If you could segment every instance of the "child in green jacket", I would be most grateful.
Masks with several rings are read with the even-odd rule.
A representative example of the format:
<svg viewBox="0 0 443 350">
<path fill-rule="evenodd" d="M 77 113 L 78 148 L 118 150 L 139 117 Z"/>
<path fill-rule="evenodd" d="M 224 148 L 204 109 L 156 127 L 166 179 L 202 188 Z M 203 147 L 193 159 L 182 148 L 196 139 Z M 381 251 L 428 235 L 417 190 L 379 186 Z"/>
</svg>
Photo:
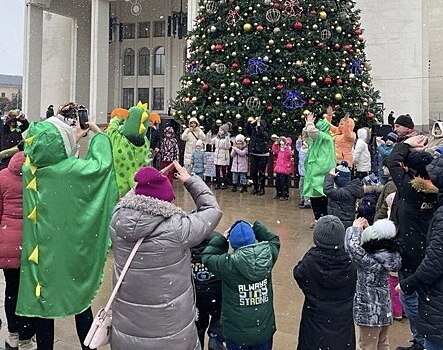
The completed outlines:
<svg viewBox="0 0 443 350">
<path fill-rule="evenodd" d="M 251 350 L 272 350 L 273 335 L 276 330 L 275 317 L 273 305 L 272 269 L 277 259 L 280 247 L 279 237 L 274 234 L 265 226 L 257 221 L 252 226 L 248 223 L 240 220 L 235 223 L 224 235 L 218 234 L 213 237 L 208 246 L 202 253 L 202 261 L 213 274 L 222 280 L 222 312 L 221 321 L 228 350 L 236 350 L 246 346 Z"/>
</svg>

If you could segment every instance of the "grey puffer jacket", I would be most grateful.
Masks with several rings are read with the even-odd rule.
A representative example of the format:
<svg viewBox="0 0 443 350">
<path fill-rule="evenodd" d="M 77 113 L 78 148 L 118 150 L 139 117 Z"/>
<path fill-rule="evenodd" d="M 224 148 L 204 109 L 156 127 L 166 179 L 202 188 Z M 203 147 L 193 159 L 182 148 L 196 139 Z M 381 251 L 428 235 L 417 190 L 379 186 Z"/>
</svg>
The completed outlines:
<svg viewBox="0 0 443 350">
<path fill-rule="evenodd" d="M 345 239 L 345 249 L 349 253 L 352 260 L 356 263 L 357 271 L 357 282 L 353 310 L 355 323 L 360 326 L 386 326 L 392 324 L 393 321 L 391 307 L 391 301 L 389 283 L 389 271 L 397 272 L 401 266 L 401 260 L 399 252 L 390 252 L 386 250 L 379 250 L 370 255 L 361 245 L 361 235 L 363 230 L 352 226 L 347 229 Z"/>
<path fill-rule="evenodd" d="M 222 213 L 212 192 L 199 177 L 193 176 L 183 184 L 191 195 L 197 207 L 197 212 L 188 215 L 174 204 L 143 195 L 136 195 L 132 190 L 124 196 L 115 209 L 111 223 L 111 235 L 115 259 L 114 272 L 114 283 L 121 271 L 138 238 L 145 237 L 133 260 L 113 303 L 113 321 L 111 345 L 112 350 L 147 350 L 151 349 L 186 350 L 201 349 L 195 324 L 196 312 L 190 249 L 210 235 L 220 221 Z"/>
</svg>

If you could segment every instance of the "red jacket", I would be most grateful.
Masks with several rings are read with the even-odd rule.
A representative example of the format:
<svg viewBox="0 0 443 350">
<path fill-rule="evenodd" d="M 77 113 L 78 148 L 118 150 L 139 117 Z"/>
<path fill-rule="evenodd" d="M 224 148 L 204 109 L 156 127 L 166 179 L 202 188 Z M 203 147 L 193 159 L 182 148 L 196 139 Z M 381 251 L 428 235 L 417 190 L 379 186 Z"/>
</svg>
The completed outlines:
<svg viewBox="0 0 443 350">
<path fill-rule="evenodd" d="M 19 152 L 12 157 L 7 168 L 0 171 L 0 269 L 19 268 L 19 264 L 21 252 L 22 228 L 22 195 L 23 191 L 22 184 L 21 168 L 24 161 L 24 156 L 23 152 Z"/>
<path fill-rule="evenodd" d="M 275 156 L 276 160 L 274 167 L 274 172 L 277 173 L 284 174 L 288 175 L 293 173 L 294 169 L 294 165 L 292 157 L 292 150 L 291 146 L 292 142 L 291 138 L 287 137 L 285 138 L 287 145 L 282 151 L 278 142 L 272 144 L 272 150 Z"/>
</svg>

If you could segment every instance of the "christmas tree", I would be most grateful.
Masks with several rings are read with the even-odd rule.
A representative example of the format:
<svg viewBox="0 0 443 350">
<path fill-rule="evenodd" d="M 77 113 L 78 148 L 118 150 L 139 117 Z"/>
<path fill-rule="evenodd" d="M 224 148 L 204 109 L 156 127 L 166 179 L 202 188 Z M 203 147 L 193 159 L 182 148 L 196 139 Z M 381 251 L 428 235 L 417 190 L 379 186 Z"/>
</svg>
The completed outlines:
<svg viewBox="0 0 443 350">
<path fill-rule="evenodd" d="M 371 125 L 381 116 L 382 110 L 376 103 L 380 93 L 373 88 L 369 72 L 371 67 L 365 56 L 363 30 L 360 26 L 360 10 L 355 8 L 355 2 L 350 0 L 224 0 L 220 1 L 202 0 L 199 4 L 199 10 L 194 29 L 190 34 L 190 52 L 186 72 L 182 78 L 183 87 L 178 93 L 174 106 L 176 119 L 185 125 L 190 117 L 197 117 L 206 130 L 213 129 L 216 124 L 229 121 L 233 123 L 235 131 L 240 131 L 248 119 L 261 116 L 270 127 L 270 131 L 279 135 L 296 135 L 304 125 L 304 116 L 311 111 L 318 117 L 324 114 L 329 105 L 335 109 L 335 123 L 348 112 L 355 119 L 357 126 Z"/>
</svg>

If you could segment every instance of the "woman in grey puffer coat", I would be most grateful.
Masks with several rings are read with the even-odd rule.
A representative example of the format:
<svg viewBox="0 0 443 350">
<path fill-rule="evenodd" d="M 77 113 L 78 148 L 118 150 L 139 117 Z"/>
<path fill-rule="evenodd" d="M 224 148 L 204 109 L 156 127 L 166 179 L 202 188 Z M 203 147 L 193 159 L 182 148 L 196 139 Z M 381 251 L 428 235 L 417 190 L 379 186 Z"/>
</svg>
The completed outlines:
<svg viewBox="0 0 443 350">
<path fill-rule="evenodd" d="M 200 350 L 200 345 L 195 324 L 196 309 L 194 287 L 192 281 L 191 257 L 190 248 L 197 245 L 215 229 L 221 218 L 222 213 L 213 194 L 203 181 L 197 176 L 190 177 L 186 170 L 175 161 L 161 172 L 165 173 L 175 168 L 178 173 L 176 178 L 180 180 L 191 195 L 197 208 L 195 213 L 187 214 L 179 207 L 171 203 L 174 197 L 172 186 L 164 175 L 151 167 L 141 168 L 135 176 L 136 187 L 124 196 L 115 209 L 111 223 L 111 235 L 115 259 L 114 272 L 114 283 L 119 275 L 132 249 L 139 238 L 145 237 L 130 266 L 113 303 L 113 319 L 111 345 L 112 350 L 157 350 L 161 349 L 176 350 Z"/>
<path fill-rule="evenodd" d="M 367 219 L 359 218 L 353 222 L 353 226 L 347 229 L 345 239 L 345 248 L 356 265 L 357 269 L 357 279 L 356 292 L 354 298 L 354 321 L 359 328 L 359 349 L 389 349 L 388 332 L 388 326 L 392 324 L 393 320 L 391 309 L 391 303 L 389 281 L 389 272 L 397 272 L 401 266 L 401 260 L 399 252 L 399 243 L 395 240 L 396 230 L 394 223 L 387 219 L 378 220 L 373 226 L 368 226 Z"/>
</svg>

